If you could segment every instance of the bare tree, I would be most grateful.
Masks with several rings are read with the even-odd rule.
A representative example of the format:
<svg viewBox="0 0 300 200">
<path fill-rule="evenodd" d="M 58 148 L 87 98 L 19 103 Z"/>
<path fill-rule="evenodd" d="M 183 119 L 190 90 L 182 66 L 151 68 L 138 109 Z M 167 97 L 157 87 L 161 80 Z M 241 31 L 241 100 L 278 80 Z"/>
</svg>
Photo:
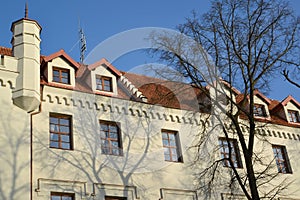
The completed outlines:
<svg viewBox="0 0 300 200">
<path fill-rule="evenodd" d="M 219 171 L 219 167 L 227 161 L 230 168 L 231 178 L 228 186 L 232 187 L 237 186 L 249 200 L 257 200 L 261 198 L 273 199 L 289 184 L 270 185 L 268 192 L 262 193 L 259 188 L 268 185 L 278 175 L 271 172 L 271 162 L 264 162 L 264 158 L 254 148 L 254 144 L 260 140 L 267 140 L 256 133 L 257 126 L 265 126 L 256 124 L 254 113 L 254 100 L 256 87 L 263 91 L 268 91 L 269 80 L 291 65 L 297 66 L 298 59 L 295 55 L 299 55 L 299 33 L 300 21 L 294 15 L 287 2 L 280 0 L 213 0 L 210 11 L 200 17 L 194 12 L 192 18 L 187 18 L 186 22 L 178 27 L 181 34 L 155 33 L 150 37 L 153 43 L 152 53 L 159 54 L 160 58 L 178 71 L 192 83 L 204 92 L 211 99 L 212 103 L 220 112 L 211 113 L 219 122 L 223 121 L 221 112 L 229 122 L 232 130 L 237 137 L 245 164 L 245 170 L 239 171 L 231 156 L 231 152 L 236 150 L 229 145 L 229 157 L 215 160 L 200 173 L 200 178 L 209 177 L 209 181 L 205 183 L 207 191 L 211 189 Z M 212 131 L 205 130 L 201 132 L 198 147 L 199 151 L 203 150 Z M 228 107 L 222 106 L 220 99 L 213 98 L 207 87 L 213 88 L 217 98 L 228 89 L 227 95 Z M 221 129 L 228 144 L 230 143 L 230 131 L 223 125 Z M 235 100 L 236 94 L 233 87 L 238 88 L 241 92 L 240 97 L 241 101 L 237 103 Z M 258 172 L 256 166 L 261 164 L 264 168 Z M 247 134 L 243 134 L 243 125 L 247 128 Z M 239 119 L 242 114 L 245 120 Z"/>
<path fill-rule="evenodd" d="M 286 69 L 283 70 L 283 73 L 282 73 L 288 82 L 297 87 L 300 88 L 300 83 L 295 81 L 300 80 L 299 73 L 300 75 L 300 65 L 298 65 L 298 66 L 293 69 L 292 70 L 292 75 L 293 73 L 292 77 L 290 74 L 290 70 Z"/>
</svg>

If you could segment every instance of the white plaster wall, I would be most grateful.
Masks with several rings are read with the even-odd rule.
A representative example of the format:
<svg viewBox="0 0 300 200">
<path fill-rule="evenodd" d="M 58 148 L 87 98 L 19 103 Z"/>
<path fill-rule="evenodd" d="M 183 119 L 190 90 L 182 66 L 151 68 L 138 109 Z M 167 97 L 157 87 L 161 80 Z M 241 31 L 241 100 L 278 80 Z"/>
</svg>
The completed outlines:
<svg viewBox="0 0 300 200">
<path fill-rule="evenodd" d="M 7 82 L 7 81 L 14 82 L 15 80 L 11 79 L 14 73 L 5 74 L 0 72 L 0 80 L 6 80 L 6 85 L 0 84 L 0 155 L 0 191 L 1 189 L 0 199 L 18 200 L 20 199 L 29 200 L 30 190 L 30 141 L 30 120 L 29 122 L 30 115 L 16 106 L 12 102 L 12 90 Z"/>
<path fill-rule="evenodd" d="M 170 109 L 113 98 L 50 87 L 45 86 L 42 107 L 42 112 L 34 117 L 34 188 L 38 187 L 38 179 L 43 178 L 52 179 L 52 183 L 41 187 L 39 192 L 33 192 L 38 199 L 48 199 L 51 190 L 66 191 L 73 191 L 76 195 L 76 199 L 103 199 L 105 195 L 128 196 L 128 199 L 142 199 L 151 200 L 161 198 L 161 188 L 171 189 L 170 197 L 166 196 L 162 199 L 181 199 L 184 194 L 187 199 L 194 199 L 190 192 L 195 189 L 196 185 L 194 174 L 202 170 L 206 165 L 206 159 L 200 160 L 198 167 L 190 167 L 197 149 L 191 148 L 195 135 L 199 133 L 201 126 L 194 120 L 190 121 L 189 118 L 195 116 L 198 121 L 201 115 L 175 109 Z M 263 125 L 263 129 L 268 141 L 255 143 L 255 150 L 262 153 L 267 162 L 272 162 L 273 154 L 271 144 L 278 144 L 286 146 L 294 174 L 280 174 L 274 184 L 278 183 L 285 178 L 294 181 L 286 193 L 296 192 L 289 197 L 296 198 L 300 195 L 297 190 L 300 184 L 298 165 L 299 167 L 299 129 L 289 127 L 269 125 Z M 49 148 L 49 112 L 72 115 L 73 120 L 74 150 L 62 150 Z M 114 121 L 120 123 L 124 154 L 123 156 L 113 156 L 101 154 L 99 120 Z M 161 129 L 178 130 L 184 163 L 165 162 L 163 154 L 161 136 Z M 220 130 L 216 129 L 208 148 L 213 152 L 214 158 L 219 158 L 218 142 L 217 138 L 222 135 Z M 224 174 L 217 179 L 220 183 L 218 190 L 213 199 L 221 199 L 221 194 L 230 191 L 222 185 L 227 177 L 225 172 L 229 170 L 224 168 Z M 72 187 L 74 181 L 84 182 L 85 187 L 80 186 L 81 190 Z M 57 184 L 57 180 L 64 180 L 70 182 Z M 275 174 L 277 169 L 274 160 L 273 164 Z M 204 197 L 198 196 L 198 200 Z M 244 171 L 245 167 L 239 170 Z M 232 132 L 231 137 L 235 137 Z M 55 187 L 48 185 L 56 185 Z"/>
</svg>

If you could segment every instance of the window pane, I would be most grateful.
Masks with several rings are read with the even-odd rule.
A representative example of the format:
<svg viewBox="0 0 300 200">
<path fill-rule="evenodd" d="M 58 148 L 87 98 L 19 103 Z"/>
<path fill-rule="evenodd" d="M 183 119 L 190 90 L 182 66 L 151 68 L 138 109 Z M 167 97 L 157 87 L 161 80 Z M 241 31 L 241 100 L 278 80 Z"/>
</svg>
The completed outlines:
<svg viewBox="0 0 300 200">
<path fill-rule="evenodd" d="M 106 91 L 110 91 L 111 90 L 109 86 L 104 86 L 104 90 Z"/>
<path fill-rule="evenodd" d="M 58 124 L 58 118 L 52 117 L 50 117 L 50 123 L 54 124 Z"/>
<path fill-rule="evenodd" d="M 118 138 L 118 134 L 116 133 L 110 133 L 110 138 L 117 139 Z"/>
<path fill-rule="evenodd" d="M 57 132 L 59 132 L 59 126 L 54 124 L 50 124 L 50 131 Z"/>
<path fill-rule="evenodd" d="M 60 119 L 60 124 L 64 125 L 69 126 L 69 119 L 62 119 L 64 118 Z"/>
<path fill-rule="evenodd" d="M 69 142 L 70 140 L 70 139 L 69 135 L 61 135 L 61 138 L 62 142 Z"/>
<path fill-rule="evenodd" d="M 110 145 L 109 144 L 108 140 L 102 140 L 102 145 L 106 147 Z"/>
<path fill-rule="evenodd" d="M 71 148 L 70 140 L 71 136 L 70 119 L 65 117 L 67 116 L 65 115 L 61 115 L 55 114 L 55 116 L 50 116 L 50 147 L 56 148 L 69 149 Z"/>
<path fill-rule="evenodd" d="M 62 197 L 62 200 L 72 200 L 72 197 Z"/>
<path fill-rule="evenodd" d="M 50 143 L 50 147 L 58 148 L 59 147 L 59 143 L 57 142 L 51 141 Z"/>
<path fill-rule="evenodd" d="M 170 161 L 178 162 L 179 161 L 178 157 L 178 153 L 179 149 L 177 145 L 177 139 L 176 135 L 177 133 L 173 131 L 167 132 L 169 131 L 163 131 L 162 134 L 162 141 L 164 149 L 164 152 L 165 160 Z M 181 159 L 180 161 L 182 161 Z"/>
<path fill-rule="evenodd" d="M 102 153 L 107 154 L 117 155 L 121 155 L 122 151 L 122 149 L 120 149 L 121 145 L 120 140 L 120 135 L 118 127 L 117 128 L 116 123 L 112 122 L 100 121 L 100 125 L 101 131 L 100 129 L 100 134 L 102 149 Z"/>
<path fill-rule="evenodd" d="M 112 149 L 112 154 L 115 155 L 120 155 L 119 150 L 120 149 Z"/>
<path fill-rule="evenodd" d="M 169 143 L 169 141 L 167 140 L 163 140 L 163 145 L 166 146 L 170 146 Z"/>
<path fill-rule="evenodd" d="M 62 81 L 60 82 L 64 83 L 68 83 L 69 82 L 67 78 L 62 78 Z"/>
<path fill-rule="evenodd" d="M 70 144 L 68 143 L 61 143 L 63 149 L 70 149 Z"/>
<path fill-rule="evenodd" d="M 169 134 L 169 139 L 171 140 L 175 140 L 175 134 Z"/>
<path fill-rule="evenodd" d="M 102 131 L 108 131 L 109 130 L 108 125 L 101 125 L 100 127 Z"/>
<path fill-rule="evenodd" d="M 58 141 L 58 137 L 59 139 L 58 134 L 55 134 L 51 133 L 50 136 L 50 140 Z"/>
<path fill-rule="evenodd" d="M 176 146 L 176 142 L 174 141 L 170 141 L 170 146 L 174 146 L 172 147 Z"/>
<path fill-rule="evenodd" d="M 60 132 L 65 133 L 69 133 L 70 131 L 69 127 L 65 126 L 60 126 Z"/>
<path fill-rule="evenodd" d="M 60 200 L 60 196 L 56 196 L 52 195 L 51 198 L 51 200 Z"/>
<path fill-rule="evenodd" d="M 237 140 L 233 139 L 228 139 L 228 140 L 224 138 L 220 138 L 219 140 L 221 159 L 225 159 L 221 162 L 223 162 L 223 166 L 228 167 L 230 167 L 230 163 L 228 159 L 230 158 L 232 162 L 234 167 L 241 168 L 242 166 L 240 157 L 238 149 Z M 231 154 L 228 153 L 231 151 Z"/>
<path fill-rule="evenodd" d="M 53 77 L 53 81 L 56 82 L 60 82 L 60 81 L 59 77 L 55 77 L 57 76 Z"/>
<path fill-rule="evenodd" d="M 162 138 L 164 139 L 168 139 L 168 134 L 166 133 L 162 133 Z"/>
<path fill-rule="evenodd" d="M 62 77 L 67 78 L 69 77 L 69 74 L 66 72 L 62 72 Z"/>
</svg>

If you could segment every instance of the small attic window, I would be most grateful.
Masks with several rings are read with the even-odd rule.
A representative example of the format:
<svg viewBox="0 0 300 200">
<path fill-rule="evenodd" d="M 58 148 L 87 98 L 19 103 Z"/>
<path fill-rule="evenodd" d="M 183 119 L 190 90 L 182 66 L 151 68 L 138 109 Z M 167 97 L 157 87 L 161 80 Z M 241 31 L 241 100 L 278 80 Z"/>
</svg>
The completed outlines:
<svg viewBox="0 0 300 200">
<path fill-rule="evenodd" d="M 261 104 L 254 104 L 254 108 L 253 113 L 254 111 L 254 116 L 259 117 L 264 117 L 268 116 L 266 114 L 265 106 Z"/>
<path fill-rule="evenodd" d="M 53 82 L 61 83 L 66 84 L 70 84 L 70 73 L 69 69 L 65 69 L 56 67 L 53 67 Z"/>
<path fill-rule="evenodd" d="M 300 121 L 299 117 L 299 113 L 297 111 L 293 110 L 288 110 L 288 114 L 289 122 L 299 123 Z"/>
<path fill-rule="evenodd" d="M 96 89 L 102 91 L 110 92 L 114 91 L 112 89 L 112 79 L 111 77 L 101 76 L 97 75 L 96 78 Z"/>
</svg>

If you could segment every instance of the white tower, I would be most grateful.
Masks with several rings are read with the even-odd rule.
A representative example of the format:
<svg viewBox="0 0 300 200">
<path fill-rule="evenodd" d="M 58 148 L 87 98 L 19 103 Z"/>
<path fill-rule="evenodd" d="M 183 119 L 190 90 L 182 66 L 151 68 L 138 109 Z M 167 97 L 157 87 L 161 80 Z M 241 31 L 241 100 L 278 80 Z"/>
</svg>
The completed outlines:
<svg viewBox="0 0 300 200">
<path fill-rule="evenodd" d="M 41 26 L 34 20 L 28 19 L 27 7 L 25 13 L 25 18 L 16 21 L 12 23 L 11 30 L 13 34 L 12 42 L 11 40 L 12 46 L 13 56 L 18 58 L 18 68 L 19 74 L 17 78 L 15 90 L 14 88 L 13 93 L 13 103 L 17 106 L 28 112 L 32 111 L 38 108 L 40 104 L 40 38 Z"/>
</svg>

